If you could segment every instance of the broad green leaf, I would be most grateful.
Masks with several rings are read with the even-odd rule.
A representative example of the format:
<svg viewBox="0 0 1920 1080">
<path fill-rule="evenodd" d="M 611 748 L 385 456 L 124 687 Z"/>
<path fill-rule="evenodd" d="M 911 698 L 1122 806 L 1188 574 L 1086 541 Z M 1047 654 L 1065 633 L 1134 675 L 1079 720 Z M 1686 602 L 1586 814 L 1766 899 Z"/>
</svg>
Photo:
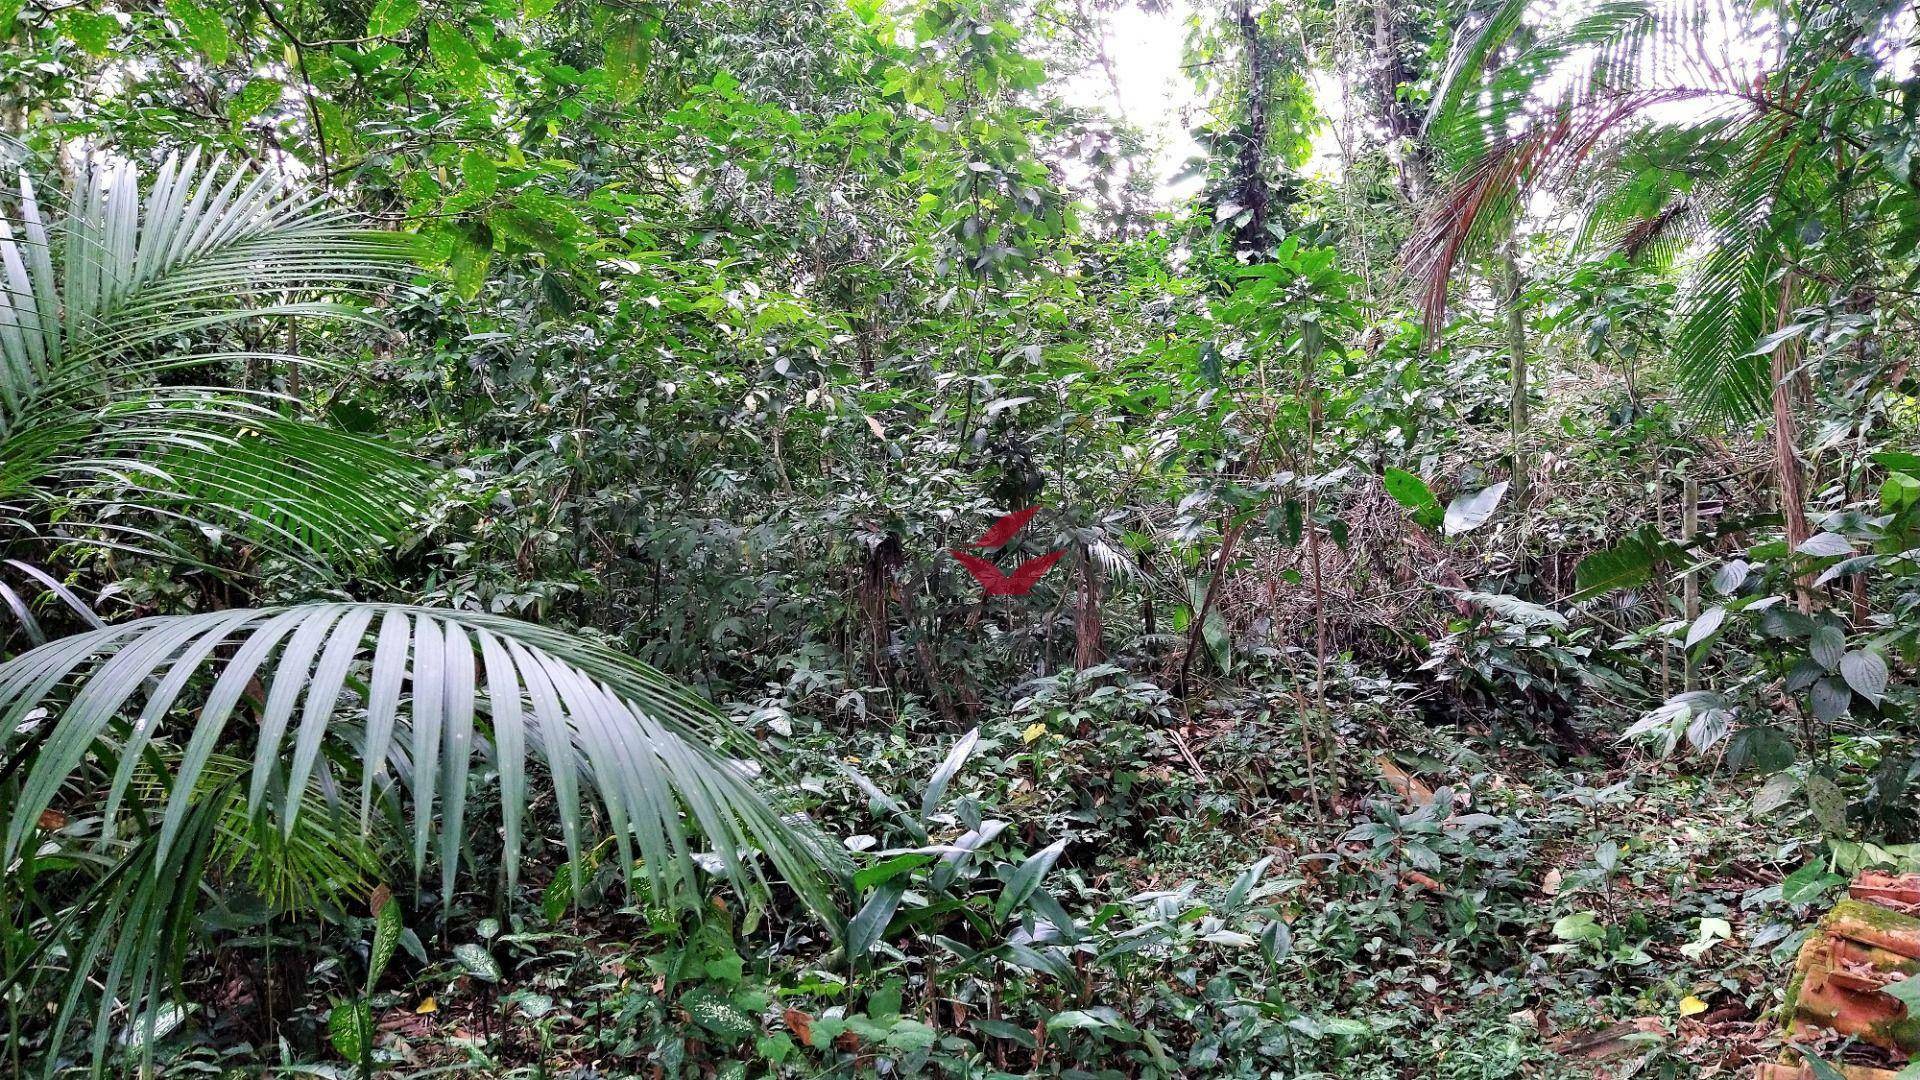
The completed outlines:
<svg viewBox="0 0 1920 1080">
<path fill-rule="evenodd" d="M 494 983 L 501 981 L 502 972 L 498 963 L 485 947 L 477 943 L 468 942 L 456 945 L 453 950 L 455 958 L 469 975 L 487 982 Z"/>
<path fill-rule="evenodd" d="M 628 103 L 636 100 L 644 88 L 646 72 L 650 64 L 653 41 L 659 25 L 656 17 L 623 15 L 613 20 L 604 33 L 605 69 L 608 87 L 617 101 Z"/>
<path fill-rule="evenodd" d="M 1054 842 L 1026 860 L 1017 868 L 1007 882 L 995 907 L 995 919 L 1003 922 L 1023 905 L 1027 899 L 1039 886 L 1042 880 L 1063 852 L 1068 840 L 1063 838 Z"/>
<path fill-rule="evenodd" d="M 335 1002 L 328 1020 L 329 1039 L 334 1050 L 347 1060 L 357 1065 L 374 1038 L 373 1026 L 370 1007 L 365 999 Z"/>
<path fill-rule="evenodd" d="M 244 123 L 262 114 L 281 100 L 284 88 L 282 83 L 273 78 L 251 78 L 244 87 L 228 101 L 227 114 L 230 120 L 237 124 Z"/>
<path fill-rule="evenodd" d="M 1769 777 L 1756 794 L 1753 800 L 1751 811 L 1755 817 L 1764 817 L 1789 802 L 1794 794 L 1800 790 L 1800 782 L 1789 772 L 1777 772 Z"/>
<path fill-rule="evenodd" d="M 1844 632 L 1838 627 L 1830 623 L 1823 623 L 1815 628 L 1810 638 L 1810 654 L 1826 671 L 1833 671 L 1837 669 L 1846 650 L 1846 640 Z"/>
<path fill-rule="evenodd" d="M 375 932 L 369 959 L 367 991 L 370 995 L 398 946 L 404 926 L 399 902 L 389 897 L 375 914 Z"/>
<path fill-rule="evenodd" d="M 434 59 L 456 87 L 469 94 L 477 92 L 485 85 L 486 70 L 471 40 L 457 28 L 445 23 L 435 22 L 428 27 L 429 50 Z"/>
<path fill-rule="evenodd" d="M 1552 928 L 1553 935 L 1560 940 L 1570 942 L 1588 942 L 1602 940 L 1605 936 L 1605 930 L 1599 924 L 1593 911 L 1581 911 L 1567 915 L 1556 921 Z"/>
<path fill-rule="evenodd" d="M 718 1038 L 724 1046 L 732 1046 L 759 1032 L 759 1024 L 730 999 L 707 987 L 695 987 L 681 998 L 681 1004 L 695 1023 Z"/>
<path fill-rule="evenodd" d="M 491 197 L 498 188 L 498 168 L 492 157 L 486 153 L 477 149 L 468 151 L 462 158 L 461 171 L 466 188 L 476 202 Z"/>
<path fill-rule="evenodd" d="M 1836 885 L 1843 883 L 1846 879 L 1842 876 L 1828 873 L 1822 860 L 1815 860 L 1806 864 L 1781 881 L 1781 894 L 1784 901 L 1791 904 L 1810 904 L 1816 902 Z"/>
<path fill-rule="evenodd" d="M 1861 650 L 1854 650 L 1844 654 L 1839 663 L 1840 673 L 1850 688 L 1876 706 L 1883 700 L 1888 681 L 1888 668 L 1886 662 L 1877 653 Z"/>
<path fill-rule="evenodd" d="M 115 36 L 119 33 L 120 25 L 116 17 L 108 13 L 96 13 L 85 10 L 70 10 L 61 16 L 60 25 L 64 34 L 87 52 L 97 57 L 104 57 L 110 53 Z"/>
<path fill-rule="evenodd" d="M 928 823 L 944 796 L 947 787 L 962 767 L 979 740 L 980 730 L 976 727 L 963 736 L 954 745 L 932 775 L 923 794 L 920 815 L 922 823 Z"/>
<path fill-rule="evenodd" d="M 421 6 L 420 0 L 376 0 L 369 14 L 366 33 L 372 37 L 385 37 L 399 34 L 408 28 L 420 14 Z"/>
<path fill-rule="evenodd" d="M 197 0 L 166 0 L 167 11 L 181 23 L 187 40 L 214 64 L 223 64 L 230 54 L 232 42 L 224 18 L 218 9 L 201 3 Z"/>
<path fill-rule="evenodd" d="M 1816 773 L 1807 778 L 1804 788 L 1812 814 L 1826 837 L 1843 837 L 1847 835 L 1846 798 L 1836 784 L 1828 777 Z"/>
<path fill-rule="evenodd" d="M 1418 475 L 1396 468 L 1389 467 L 1383 471 L 1382 482 L 1384 489 L 1398 504 L 1412 512 L 1413 521 L 1430 529 L 1440 524 L 1444 516 L 1444 511 L 1428 485 Z"/>
<path fill-rule="evenodd" d="M 1630 541 L 1584 557 L 1575 567 L 1576 589 L 1582 593 L 1598 593 L 1616 589 L 1632 588 L 1647 580 L 1654 564 L 1653 554 L 1644 545 L 1635 541 Z"/>
<path fill-rule="evenodd" d="M 896 878 L 880 884 L 846 926 L 845 945 L 849 963 L 859 963 L 882 938 L 905 892 L 906 882 Z"/>
<path fill-rule="evenodd" d="M 1690 625 L 1684 643 L 1684 648 L 1691 649 L 1696 645 L 1713 637 L 1719 630 L 1724 622 L 1727 612 L 1723 606 L 1716 606 L 1705 611 Z"/>
</svg>

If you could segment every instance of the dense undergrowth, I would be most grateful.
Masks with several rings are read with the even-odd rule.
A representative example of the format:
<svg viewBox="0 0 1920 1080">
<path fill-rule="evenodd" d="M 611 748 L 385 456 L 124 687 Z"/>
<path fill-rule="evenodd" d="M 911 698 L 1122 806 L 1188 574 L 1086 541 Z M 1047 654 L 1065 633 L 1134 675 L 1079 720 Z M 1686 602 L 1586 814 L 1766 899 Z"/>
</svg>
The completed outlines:
<svg viewBox="0 0 1920 1080">
<path fill-rule="evenodd" d="M 1109 3 L 311 0 L 0 3 L 0 159 L 25 180 L 0 201 L 0 602 L 0 993 L 8 1074 L 624 1077 L 898 1076 L 1285 1077 L 1733 1076 L 1787 1048 L 1775 1012 L 1804 931 L 1853 871 L 1920 867 L 1914 667 L 1920 640 L 1920 405 L 1911 368 L 1919 213 L 1911 4 Z M 1109 33 L 1138 16 L 1165 30 L 1193 107 L 1161 124 L 1122 115 Z M 1154 151 L 1177 127 L 1195 138 L 1177 184 Z"/>
</svg>

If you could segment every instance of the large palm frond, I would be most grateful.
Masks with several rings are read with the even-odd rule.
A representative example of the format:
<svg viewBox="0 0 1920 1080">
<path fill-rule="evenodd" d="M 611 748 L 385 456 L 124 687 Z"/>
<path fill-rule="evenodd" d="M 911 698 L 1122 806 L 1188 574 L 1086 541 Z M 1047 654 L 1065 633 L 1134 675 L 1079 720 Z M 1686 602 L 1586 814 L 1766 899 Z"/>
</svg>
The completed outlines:
<svg viewBox="0 0 1920 1080">
<path fill-rule="evenodd" d="M 1773 327 L 1779 277 L 1791 260 L 1790 216 L 1833 209 L 1820 190 L 1821 177 L 1833 175 L 1831 147 L 1848 121 L 1839 114 L 1874 101 L 1873 72 L 1886 53 L 1879 41 L 1897 4 L 1828 6 L 1801 19 L 1735 3 L 1596 2 L 1556 21 L 1563 9 L 1520 0 L 1501 0 L 1458 45 L 1429 115 L 1429 136 L 1452 177 L 1410 246 L 1407 257 L 1431 324 L 1443 320 L 1451 271 L 1466 254 L 1504 237 L 1537 192 L 1569 196 L 1586 211 L 1580 237 L 1665 257 L 1683 243 L 1696 243 L 1700 257 L 1683 272 L 1678 388 L 1703 412 L 1731 418 L 1755 415 L 1768 399 L 1767 364 L 1754 359 L 1755 344 Z M 1775 17 L 1792 19 L 1792 34 L 1779 34 Z"/>
<path fill-rule="evenodd" d="M 409 523 L 423 476 L 420 467 L 380 444 L 291 416 L 294 403 L 266 391 L 157 384 L 246 362 L 321 365 L 305 358 L 226 343 L 234 324 L 267 316 L 358 316 L 352 307 L 323 299 L 389 281 L 410 247 L 400 235 L 365 229 L 315 194 L 266 173 L 190 157 L 164 163 L 143 194 L 139 171 L 130 163 L 90 159 L 59 218 L 45 214 L 31 180 L 23 175 L 10 213 L 0 213 L 0 501 L 16 525 L 37 516 L 34 507 L 60 506 L 61 538 L 179 555 L 168 520 L 291 555 L 314 566 L 389 546 Z"/>
<path fill-rule="evenodd" d="M 79 905 L 89 928 L 109 914 L 112 932 L 91 930 L 68 949 L 72 973 L 93 971 L 104 990 L 94 1036 L 98 1045 L 112 998 L 156 1009 L 186 950 L 179 910 L 196 906 L 191 890 L 219 845 L 224 799 L 244 798 L 248 821 L 292 839 L 315 811 L 311 790 L 340 791 L 340 812 L 351 818 L 354 788 L 363 829 L 377 810 L 410 833 L 414 875 L 437 862 L 442 898 L 450 897 L 468 840 L 468 792 L 477 775 L 498 783 L 503 862 L 511 891 L 523 857 L 535 759 L 544 766 L 571 865 L 579 867 L 595 819 L 613 836 L 622 868 L 643 872 L 659 902 L 692 904 L 702 895 L 696 878 L 704 860 L 749 896 L 767 887 L 759 856 L 817 912 L 831 911 L 830 886 L 842 860 L 808 823 L 781 815 L 753 786 L 752 747 L 704 701 L 652 669 L 608 649 L 541 627 L 487 615 L 396 605 L 328 603 L 142 619 L 58 639 L 0 665 L 0 790 L 11 797 L 1 822 L 0 862 L 33 877 L 45 812 L 99 814 L 100 825 L 89 846 L 104 869 Z M 62 1029 L 79 1005 L 75 988 L 60 1011 Z M 30 975 L 26 967 L 5 973 L 0 988 Z"/>
</svg>

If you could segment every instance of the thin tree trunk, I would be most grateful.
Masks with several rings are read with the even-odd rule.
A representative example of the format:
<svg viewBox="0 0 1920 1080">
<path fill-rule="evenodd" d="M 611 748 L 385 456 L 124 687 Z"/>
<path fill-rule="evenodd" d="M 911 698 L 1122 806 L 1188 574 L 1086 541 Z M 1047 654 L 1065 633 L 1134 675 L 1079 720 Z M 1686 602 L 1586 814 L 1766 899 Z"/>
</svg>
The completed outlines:
<svg viewBox="0 0 1920 1080">
<path fill-rule="evenodd" d="M 1794 374 L 1800 354 L 1795 342 L 1787 341 L 1776 346 L 1771 355 L 1772 403 L 1774 426 L 1773 439 L 1777 495 L 1789 548 L 1796 550 L 1809 538 L 1810 532 L 1805 512 L 1804 474 L 1797 450 L 1797 431 L 1794 413 Z M 1783 280 L 1776 316 L 1776 329 L 1786 326 L 1791 318 L 1797 294 L 1797 277 L 1790 272 Z M 1803 614 L 1812 611 L 1812 594 L 1803 577 L 1794 583 L 1796 604 Z"/>
<path fill-rule="evenodd" d="M 1699 493 L 1697 480 L 1690 476 L 1683 482 L 1682 521 L 1682 546 L 1690 547 L 1698 532 Z M 1688 553 L 1689 568 L 1686 572 L 1683 583 L 1684 613 L 1689 625 L 1700 617 L 1701 607 L 1698 570 L 1692 568 L 1693 557 Z M 1683 685 L 1686 691 L 1696 690 L 1697 677 L 1690 650 L 1683 655 L 1684 672 Z"/>
<path fill-rule="evenodd" d="M 1525 449 L 1525 438 L 1529 423 L 1528 396 L 1529 362 L 1524 313 L 1520 301 L 1523 285 L 1515 251 L 1517 236 L 1510 236 L 1504 250 L 1507 295 L 1506 316 L 1511 378 L 1510 415 L 1510 436 L 1512 447 L 1512 463 L 1509 493 L 1515 506 L 1524 503 L 1527 496 L 1530 464 Z"/>
<path fill-rule="evenodd" d="M 1102 614 L 1100 608 L 1100 581 L 1097 569 L 1086 545 L 1081 546 L 1081 568 L 1078 599 L 1075 617 L 1076 643 L 1076 669 L 1083 671 L 1100 663 L 1104 660 Z"/>
</svg>

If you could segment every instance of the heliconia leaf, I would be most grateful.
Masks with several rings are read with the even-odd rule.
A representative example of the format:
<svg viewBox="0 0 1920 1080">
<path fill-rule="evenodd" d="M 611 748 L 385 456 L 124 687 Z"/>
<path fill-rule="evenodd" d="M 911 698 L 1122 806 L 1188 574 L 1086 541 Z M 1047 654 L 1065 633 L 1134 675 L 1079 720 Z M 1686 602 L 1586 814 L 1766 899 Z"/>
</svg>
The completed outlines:
<svg viewBox="0 0 1920 1080">
<path fill-rule="evenodd" d="M 845 936 L 845 948 L 849 962 L 856 963 L 863 959 L 880 940 L 890 922 L 904 894 L 907 882 L 903 879 L 895 878 L 879 885 L 847 925 Z"/>
<path fill-rule="evenodd" d="M 1013 873 L 1007 882 L 995 907 L 995 919 L 1003 921 L 1016 911 L 1039 886 L 1043 878 L 1064 851 L 1067 842 L 1064 838 L 1049 845 L 1023 862 Z"/>
<path fill-rule="evenodd" d="M 923 794 L 920 816 L 923 823 L 927 823 L 938 807 L 948 785 L 961 768 L 979 740 L 980 730 L 977 726 L 957 741 L 941 764 L 932 775 Z"/>
<path fill-rule="evenodd" d="M 1012 540 L 1041 509 L 1038 505 L 1010 513 L 998 519 L 989 529 L 973 542 L 973 546 L 990 549 L 996 549 L 1003 546 Z"/>
</svg>

